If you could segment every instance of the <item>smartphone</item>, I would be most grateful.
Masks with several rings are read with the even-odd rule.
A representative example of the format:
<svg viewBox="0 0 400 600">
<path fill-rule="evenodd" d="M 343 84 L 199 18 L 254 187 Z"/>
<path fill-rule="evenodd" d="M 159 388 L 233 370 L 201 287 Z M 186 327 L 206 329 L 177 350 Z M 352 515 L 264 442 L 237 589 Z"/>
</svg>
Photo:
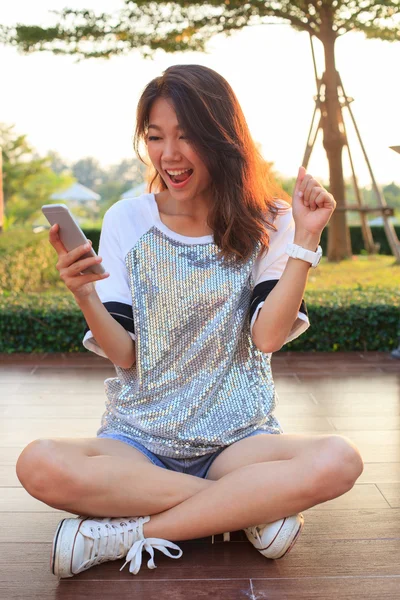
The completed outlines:
<svg viewBox="0 0 400 600">
<path fill-rule="evenodd" d="M 88 242 L 88 240 L 67 206 L 63 204 L 51 204 L 42 206 L 42 211 L 45 216 L 51 225 L 59 224 L 59 236 L 61 241 L 68 252 Z M 101 263 L 90 266 L 81 272 L 85 273 L 104 274 L 105 270 Z M 79 258 L 81 259 L 88 258 L 97 255 L 93 248 Z"/>
</svg>

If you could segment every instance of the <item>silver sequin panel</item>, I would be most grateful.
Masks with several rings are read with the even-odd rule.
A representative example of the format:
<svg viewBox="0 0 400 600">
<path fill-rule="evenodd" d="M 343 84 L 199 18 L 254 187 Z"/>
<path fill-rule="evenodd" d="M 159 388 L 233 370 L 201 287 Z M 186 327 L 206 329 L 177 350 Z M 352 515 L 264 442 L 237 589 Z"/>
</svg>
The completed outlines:
<svg viewBox="0 0 400 600">
<path fill-rule="evenodd" d="M 128 371 L 117 367 L 117 377 L 106 381 L 107 404 L 99 432 L 112 431 L 133 437 L 155 454 L 178 458 L 189 458 L 207 454 L 241 439 L 256 429 L 262 428 L 274 433 L 281 433 L 279 424 L 272 414 L 277 401 L 268 356 L 257 349 L 250 338 L 249 307 L 252 290 L 251 272 L 258 248 L 244 265 L 237 266 L 232 259 L 222 260 L 217 257 L 218 247 L 213 243 L 189 245 L 172 239 L 153 226 L 138 242 L 126 257 L 133 303 L 133 313 L 136 336 L 136 365 Z"/>
</svg>

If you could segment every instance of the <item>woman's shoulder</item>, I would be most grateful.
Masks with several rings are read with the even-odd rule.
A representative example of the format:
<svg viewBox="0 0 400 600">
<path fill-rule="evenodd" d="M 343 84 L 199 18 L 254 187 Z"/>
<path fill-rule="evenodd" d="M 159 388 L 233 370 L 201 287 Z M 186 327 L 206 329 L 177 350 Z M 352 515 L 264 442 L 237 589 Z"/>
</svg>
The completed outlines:
<svg viewBox="0 0 400 600">
<path fill-rule="evenodd" d="M 137 197 L 128 198 L 120 200 L 115 203 L 108 209 L 103 218 L 102 233 L 103 238 L 112 238 L 117 239 L 120 247 L 124 255 L 137 243 L 146 232 L 150 230 L 154 223 L 154 215 L 151 206 L 151 198 L 149 194 L 143 194 Z"/>
<path fill-rule="evenodd" d="M 105 213 L 104 217 L 115 221 L 120 219 L 122 223 L 126 219 L 130 220 L 135 219 L 141 216 L 144 217 L 151 214 L 150 208 L 151 202 L 151 194 L 141 194 L 140 196 L 125 198 L 114 203 Z"/>
</svg>

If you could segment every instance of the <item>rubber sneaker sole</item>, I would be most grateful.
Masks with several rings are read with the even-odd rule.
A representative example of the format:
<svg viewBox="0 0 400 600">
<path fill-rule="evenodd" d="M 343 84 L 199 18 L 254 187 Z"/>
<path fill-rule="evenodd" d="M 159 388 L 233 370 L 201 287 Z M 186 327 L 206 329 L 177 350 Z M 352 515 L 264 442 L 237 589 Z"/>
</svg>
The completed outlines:
<svg viewBox="0 0 400 600">
<path fill-rule="evenodd" d="M 71 577 L 75 574 L 72 571 L 72 562 L 73 546 L 81 524 L 86 519 L 79 518 L 75 519 L 65 519 L 60 522 L 55 533 L 52 546 L 50 569 L 55 576 L 59 578 L 64 578 Z M 72 548 L 71 545 L 71 539 L 72 541 Z"/>
</svg>

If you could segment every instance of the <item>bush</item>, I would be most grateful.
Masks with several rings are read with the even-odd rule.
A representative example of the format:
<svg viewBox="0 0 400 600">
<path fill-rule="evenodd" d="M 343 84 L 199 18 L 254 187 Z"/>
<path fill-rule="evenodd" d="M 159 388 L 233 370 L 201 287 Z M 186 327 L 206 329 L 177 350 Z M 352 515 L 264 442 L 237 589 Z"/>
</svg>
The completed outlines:
<svg viewBox="0 0 400 600">
<path fill-rule="evenodd" d="M 25 292 L 37 292 L 56 287 L 64 287 L 61 281 L 56 267 L 57 255 L 54 249 L 48 241 L 48 231 L 35 234 L 27 230 L 11 230 L 0 235 L 0 291 Z M 93 246 L 97 251 L 99 240 L 100 230 L 86 230 L 85 235 L 93 241 Z"/>
<path fill-rule="evenodd" d="M 37 235 L 33 238 L 28 236 L 14 237 L 7 236 L 13 243 L 11 251 L 6 253 L 4 243 L 0 249 L 0 290 L 13 290 L 14 292 L 37 291 L 55 285 L 59 280 L 59 274 L 55 268 L 56 260 L 56 255 L 54 250 L 48 241 L 45 232 Z"/>
<path fill-rule="evenodd" d="M 64 292 L 45 295 L 33 294 L 19 295 L 6 293 L 0 296 L 0 353 L 35 352 L 77 352 L 85 350 L 81 342 L 85 327 L 85 320 L 72 295 Z"/>
<path fill-rule="evenodd" d="M 398 290 L 375 287 L 370 287 L 362 290 L 344 289 L 305 292 L 311 327 L 297 339 L 283 347 L 283 350 L 306 351 L 389 351 L 397 347 L 400 321 L 400 315 L 398 306 L 400 294 Z"/>
<path fill-rule="evenodd" d="M 311 351 L 389 351 L 397 346 L 399 314 L 398 306 L 399 296 L 398 291 L 379 288 L 370 288 L 366 290 L 343 290 L 306 293 L 306 298 L 311 324 L 308 331 L 292 342 L 284 346 L 282 350 Z M 82 342 L 85 326 L 83 315 L 75 303 L 73 295 L 64 293 L 45 295 L 29 294 L 25 295 L 7 294 L 0 295 L 0 353 L 27 352 L 85 352 Z"/>
</svg>

